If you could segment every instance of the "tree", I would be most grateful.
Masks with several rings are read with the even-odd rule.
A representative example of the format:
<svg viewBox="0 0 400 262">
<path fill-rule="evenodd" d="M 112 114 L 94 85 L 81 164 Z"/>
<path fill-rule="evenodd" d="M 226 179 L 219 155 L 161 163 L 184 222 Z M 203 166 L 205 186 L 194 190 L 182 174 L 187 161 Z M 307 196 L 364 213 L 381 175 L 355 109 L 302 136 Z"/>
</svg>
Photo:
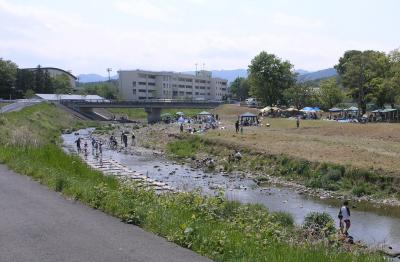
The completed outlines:
<svg viewBox="0 0 400 262">
<path fill-rule="evenodd" d="M 69 77 L 63 74 L 59 74 L 61 75 L 57 75 L 51 79 L 52 83 L 53 84 L 51 84 L 55 94 L 68 94 L 72 92 L 73 90 L 73 89 L 71 85 Z"/>
<path fill-rule="evenodd" d="M 249 97 L 250 86 L 248 80 L 245 78 L 241 77 L 237 77 L 232 83 L 230 87 L 230 90 L 233 95 L 241 101 L 242 101 Z"/>
<path fill-rule="evenodd" d="M 17 66 L 14 62 L 0 58 L 0 97 L 3 98 L 9 98 L 13 92 L 13 88 L 15 87 L 15 83 L 17 72 Z"/>
<path fill-rule="evenodd" d="M 29 90 L 33 91 L 35 88 L 35 75 L 33 71 L 24 69 L 20 69 L 17 71 L 16 82 L 16 92 L 20 95 L 24 95 Z"/>
<path fill-rule="evenodd" d="M 291 70 L 293 66 L 288 61 L 284 61 L 272 54 L 269 54 L 263 51 L 254 58 L 252 60 L 248 70 L 249 74 L 250 88 L 250 93 L 263 103 L 271 106 L 283 102 L 283 91 L 293 86 L 296 80 L 295 74 Z"/>
<path fill-rule="evenodd" d="M 82 89 L 78 92 L 81 94 L 86 95 L 90 94 L 91 95 L 98 95 L 104 98 L 109 99 L 118 99 L 119 97 L 118 88 L 111 82 L 105 82 L 103 83 L 95 83 L 85 84 L 80 87 Z"/>
<path fill-rule="evenodd" d="M 343 92 L 337 84 L 337 79 L 334 77 L 323 81 L 320 83 L 319 94 L 320 101 L 323 108 L 326 109 L 332 108 L 335 105 L 342 102 L 344 98 L 344 96 Z"/>
<path fill-rule="evenodd" d="M 289 88 L 284 90 L 283 95 L 285 101 L 287 105 L 289 105 L 293 106 L 298 109 L 300 109 L 308 105 L 315 105 L 317 101 L 315 93 L 313 88 L 307 83 L 298 83 Z"/>
<path fill-rule="evenodd" d="M 339 59 L 339 63 L 334 67 L 338 72 L 341 81 L 344 87 L 349 89 L 352 97 L 357 100 L 359 108 L 361 109 L 362 114 L 365 114 L 367 102 L 372 101 L 374 90 L 373 80 L 380 77 L 384 79 L 389 69 L 389 62 L 388 58 L 384 53 L 375 51 L 368 50 L 363 52 L 355 50 L 349 51 L 345 52 L 344 56 Z"/>
</svg>

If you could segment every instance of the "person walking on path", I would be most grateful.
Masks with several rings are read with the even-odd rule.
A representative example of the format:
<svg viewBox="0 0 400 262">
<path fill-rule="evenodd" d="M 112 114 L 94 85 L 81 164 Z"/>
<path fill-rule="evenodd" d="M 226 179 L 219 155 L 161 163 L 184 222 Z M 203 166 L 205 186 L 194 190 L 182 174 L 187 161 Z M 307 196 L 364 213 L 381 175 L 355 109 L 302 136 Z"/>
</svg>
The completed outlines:
<svg viewBox="0 0 400 262">
<path fill-rule="evenodd" d="M 183 124 L 181 122 L 180 127 L 180 132 L 182 133 L 184 130 Z"/>
<path fill-rule="evenodd" d="M 77 147 L 78 154 L 81 153 L 81 139 L 79 136 L 78 138 L 75 142 Z"/>
<path fill-rule="evenodd" d="M 239 121 L 238 119 L 235 123 L 236 134 L 237 133 L 239 132 Z"/>
<path fill-rule="evenodd" d="M 300 124 L 300 119 L 299 115 L 296 119 L 296 127 L 299 128 Z"/>
<path fill-rule="evenodd" d="M 348 236 L 348 231 L 351 225 L 350 218 L 350 210 L 348 206 L 349 204 L 347 200 L 343 202 L 343 206 L 340 208 L 338 217 L 340 221 L 340 232 L 345 235 Z"/>
</svg>

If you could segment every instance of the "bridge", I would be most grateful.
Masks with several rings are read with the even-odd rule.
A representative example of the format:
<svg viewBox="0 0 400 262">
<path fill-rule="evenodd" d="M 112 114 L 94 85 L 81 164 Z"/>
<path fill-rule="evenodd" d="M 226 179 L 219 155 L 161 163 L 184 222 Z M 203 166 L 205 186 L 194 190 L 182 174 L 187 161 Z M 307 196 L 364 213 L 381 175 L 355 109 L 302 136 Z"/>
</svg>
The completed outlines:
<svg viewBox="0 0 400 262">
<path fill-rule="evenodd" d="M 68 108 L 73 110 L 91 119 L 99 120 L 93 110 L 95 108 L 143 108 L 147 114 L 147 119 L 149 123 L 157 122 L 161 120 L 161 113 L 162 109 L 166 109 L 171 108 L 175 109 L 194 108 L 207 108 L 211 109 L 216 107 L 222 104 L 222 101 L 210 101 L 167 99 L 154 99 L 133 101 L 127 100 L 120 101 L 114 100 L 75 100 L 61 99 L 60 103 Z"/>
</svg>

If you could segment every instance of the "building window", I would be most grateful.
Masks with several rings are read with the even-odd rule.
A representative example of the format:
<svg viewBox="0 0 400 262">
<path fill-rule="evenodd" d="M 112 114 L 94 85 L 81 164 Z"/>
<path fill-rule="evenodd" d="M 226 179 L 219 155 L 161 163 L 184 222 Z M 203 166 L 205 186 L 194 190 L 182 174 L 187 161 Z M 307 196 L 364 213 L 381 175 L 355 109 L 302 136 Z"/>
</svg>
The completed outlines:
<svg viewBox="0 0 400 262">
<path fill-rule="evenodd" d="M 199 95 L 199 93 L 197 92 L 195 92 L 195 95 Z"/>
<path fill-rule="evenodd" d="M 137 99 L 142 100 L 146 99 L 146 97 L 140 97 Z"/>
<path fill-rule="evenodd" d="M 136 89 L 131 90 L 133 91 L 133 95 L 136 95 Z"/>
<path fill-rule="evenodd" d="M 146 82 L 139 82 L 139 85 L 146 85 Z"/>
<path fill-rule="evenodd" d="M 192 95 L 192 92 L 186 92 L 186 95 Z"/>
<path fill-rule="evenodd" d="M 186 85 L 186 88 L 192 88 L 192 86 L 188 85 Z"/>
<path fill-rule="evenodd" d="M 155 86 L 155 83 L 153 83 L 149 82 L 148 85 L 151 86 Z"/>
<path fill-rule="evenodd" d="M 173 96 L 179 95 L 178 94 L 178 92 L 177 91 L 173 91 Z"/>
<path fill-rule="evenodd" d="M 136 87 L 136 81 L 133 81 L 132 84 L 133 87 Z"/>
<path fill-rule="evenodd" d="M 155 75 L 148 75 L 148 78 L 153 79 L 157 78 L 156 77 Z"/>
<path fill-rule="evenodd" d="M 146 90 L 144 89 L 139 89 L 138 92 L 146 92 Z"/>
</svg>

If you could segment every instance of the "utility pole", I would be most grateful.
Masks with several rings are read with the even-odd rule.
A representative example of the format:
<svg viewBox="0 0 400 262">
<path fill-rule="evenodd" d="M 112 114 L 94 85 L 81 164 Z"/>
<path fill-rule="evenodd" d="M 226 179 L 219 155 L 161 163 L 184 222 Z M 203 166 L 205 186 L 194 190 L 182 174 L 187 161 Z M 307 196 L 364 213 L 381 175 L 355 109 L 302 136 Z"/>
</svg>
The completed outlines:
<svg viewBox="0 0 400 262">
<path fill-rule="evenodd" d="M 112 70 L 112 68 L 108 68 L 106 69 L 108 73 L 108 77 L 110 83 L 111 80 L 110 73 Z"/>
</svg>

